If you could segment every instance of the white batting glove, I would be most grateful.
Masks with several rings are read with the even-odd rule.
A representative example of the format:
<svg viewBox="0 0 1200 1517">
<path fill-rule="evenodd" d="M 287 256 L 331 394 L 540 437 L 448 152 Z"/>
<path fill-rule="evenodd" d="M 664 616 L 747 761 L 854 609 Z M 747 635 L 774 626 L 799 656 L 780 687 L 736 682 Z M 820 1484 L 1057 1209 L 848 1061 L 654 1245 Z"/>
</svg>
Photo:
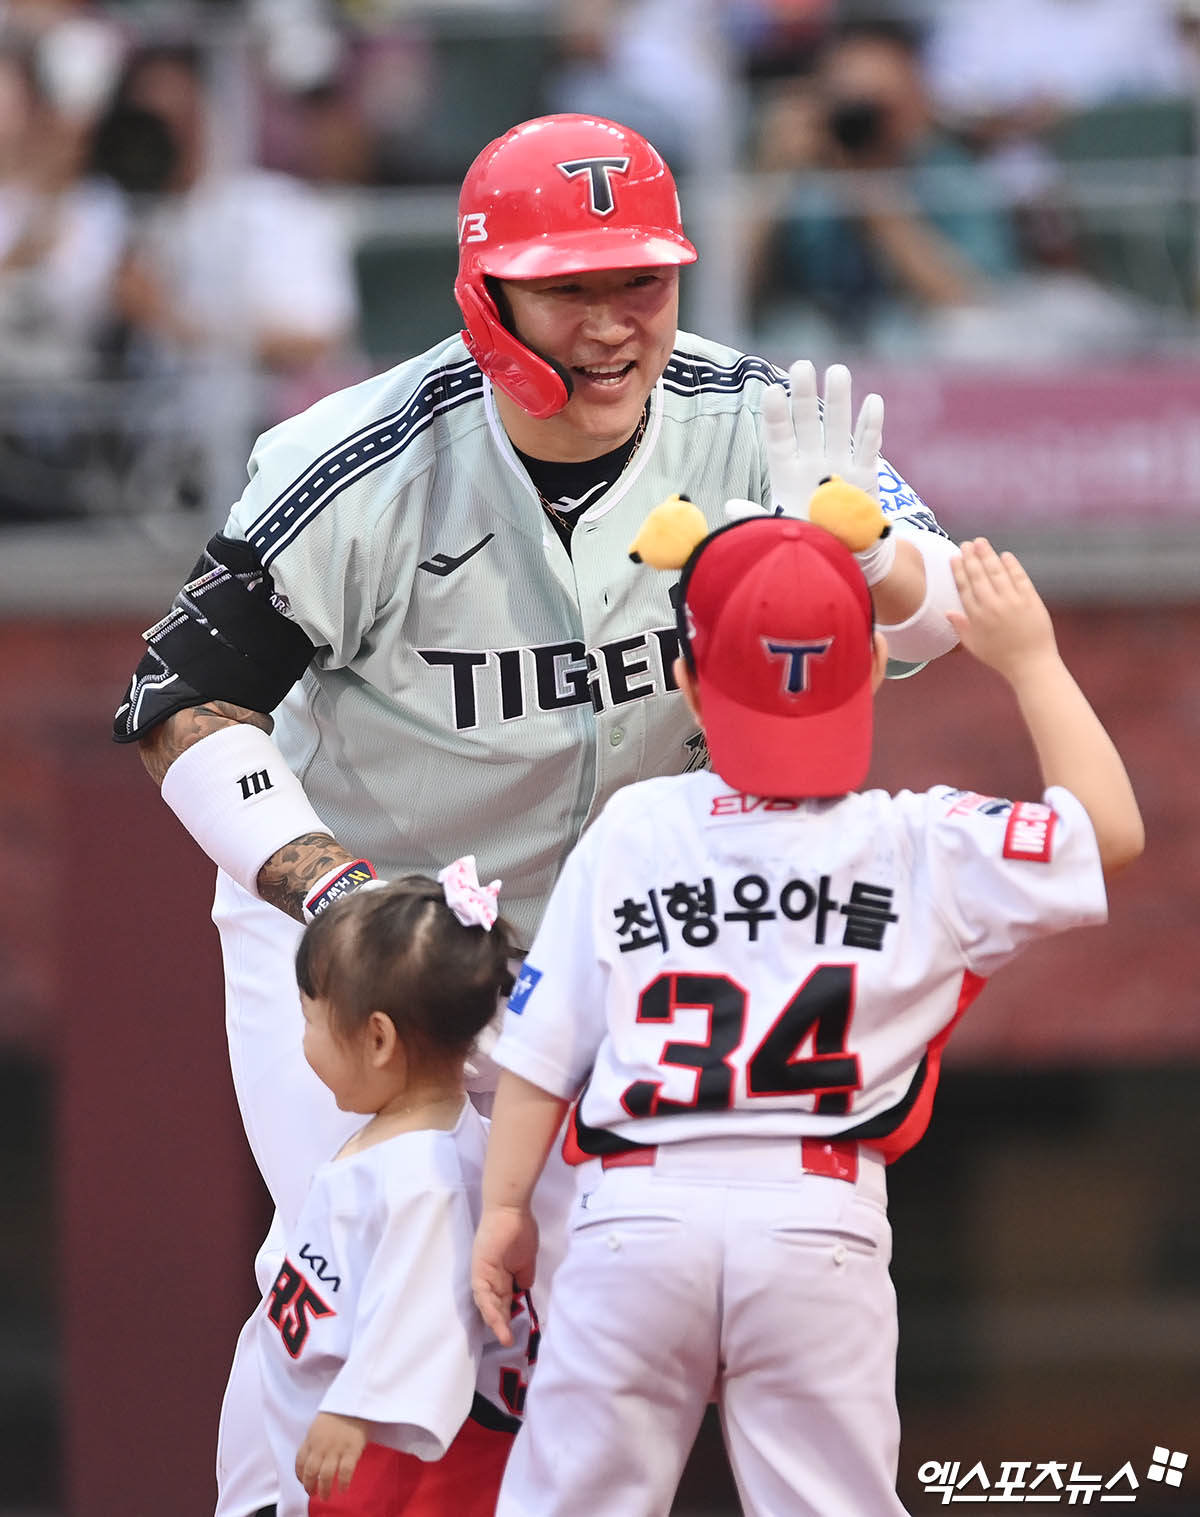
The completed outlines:
<svg viewBox="0 0 1200 1517">
<path fill-rule="evenodd" d="M 835 474 L 879 500 L 878 473 L 884 414 L 883 398 L 873 392 L 864 399 L 852 431 L 851 423 L 851 374 L 844 365 L 833 365 L 826 370 L 823 408 L 818 396 L 815 367 L 805 359 L 790 367 L 790 399 L 780 386 L 770 386 L 763 399 L 764 438 L 775 512 L 806 519 L 811 495 L 823 480 Z"/>
<path fill-rule="evenodd" d="M 815 368 L 810 361 L 800 360 L 790 367 L 790 397 L 778 386 L 769 387 L 763 401 L 764 433 L 774 513 L 808 519 L 811 496 L 822 482 L 835 474 L 880 503 L 878 476 L 884 412 L 883 397 L 871 392 L 863 401 L 852 433 L 851 429 L 851 375 L 845 365 L 834 365 L 826 370 L 823 408 L 818 398 Z M 855 555 L 869 586 L 876 584 L 890 573 L 896 555 L 896 537 L 886 530 L 877 543 Z M 726 501 L 726 514 L 733 519 L 756 513 L 755 504 L 742 500 Z"/>
</svg>

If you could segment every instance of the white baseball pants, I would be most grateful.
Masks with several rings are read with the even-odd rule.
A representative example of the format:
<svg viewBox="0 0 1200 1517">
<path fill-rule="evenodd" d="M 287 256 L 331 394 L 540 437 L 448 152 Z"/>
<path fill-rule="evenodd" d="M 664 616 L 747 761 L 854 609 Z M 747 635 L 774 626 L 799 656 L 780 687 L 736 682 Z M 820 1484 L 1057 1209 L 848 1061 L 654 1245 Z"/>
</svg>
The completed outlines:
<svg viewBox="0 0 1200 1517">
<path fill-rule="evenodd" d="M 897 1330 L 883 1161 L 862 1149 L 855 1182 L 803 1173 L 799 1139 L 708 1139 L 659 1146 L 652 1166 L 603 1168 L 598 1159 L 581 1166 L 579 1193 L 569 1221 L 567 1254 L 554 1279 L 549 1322 L 496 1509 L 499 1517 L 666 1517 L 714 1385 L 734 1477 L 746 1517 L 905 1517 L 895 1489 L 900 1434 L 894 1384 Z"/>
</svg>

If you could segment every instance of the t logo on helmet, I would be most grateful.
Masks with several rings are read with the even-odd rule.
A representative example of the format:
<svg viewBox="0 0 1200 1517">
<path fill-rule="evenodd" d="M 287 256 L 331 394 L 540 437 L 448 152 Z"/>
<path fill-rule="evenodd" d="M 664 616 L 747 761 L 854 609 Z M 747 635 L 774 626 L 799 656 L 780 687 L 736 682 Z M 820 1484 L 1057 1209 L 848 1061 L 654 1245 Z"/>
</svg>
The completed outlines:
<svg viewBox="0 0 1200 1517">
<path fill-rule="evenodd" d="M 567 113 L 525 121 L 491 143 L 478 156 L 464 178 L 458 201 L 459 266 L 454 291 L 464 318 L 464 342 L 484 375 L 531 417 L 546 419 L 566 407 L 571 395 L 562 374 L 505 326 L 488 283 L 492 280 L 548 279 L 621 267 L 668 267 L 695 262 L 696 251 L 683 234 L 678 200 L 670 170 L 656 150 L 635 131 L 603 118 Z"/>
<path fill-rule="evenodd" d="M 585 173 L 589 176 L 590 207 L 594 214 L 606 217 L 614 212 L 615 204 L 611 183 L 609 177 L 610 173 L 628 173 L 630 161 L 628 156 L 617 157 L 580 159 L 557 163 L 556 167 L 569 179 Z"/>
</svg>

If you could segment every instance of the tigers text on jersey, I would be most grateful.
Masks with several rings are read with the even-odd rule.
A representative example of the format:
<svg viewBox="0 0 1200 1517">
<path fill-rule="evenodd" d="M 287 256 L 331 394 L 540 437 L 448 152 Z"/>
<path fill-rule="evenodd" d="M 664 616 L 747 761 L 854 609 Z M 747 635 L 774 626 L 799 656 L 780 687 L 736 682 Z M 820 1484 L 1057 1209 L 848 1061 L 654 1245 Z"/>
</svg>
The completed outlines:
<svg viewBox="0 0 1200 1517">
<path fill-rule="evenodd" d="M 585 825 L 620 786 L 655 774 L 677 774 L 704 761 L 703 745 L 670 673 L 677 651 L 671 577 L 629 563 L 628 547 L 649 510 L 676 490 L 690 494 L 716 526 L 730 497 L 770 500 L 761 426 L 762 394 L 786 376 L 765 361 L 683 333 L 651 400 L 645 437 L 619 478 L 580 515 L 568 555 L 498 420 L 490 387 L 457 338 L 356 387 L 331 396 L 264 435 L 250 460 L 251 480 L 224 531 L 251 544 L 272 576 L 278 606 L 319 649 L 309 670 L 276 711 L 276 740 L 323 820 L 349 849 L 370 858 L 385 878 L 413 870 L 433 875 L 449 859 L 474 852 L 484 876 L 504 879 L 506 913 L 528 940 L 564 856 Z M 901 530 L 941 532 L 929 511 L 885 463 L 879 477 L 885 510 Z"/>
<path fill-rule="evenodd" d="M 616 795 L 567 861 L 510 1002 L 495 1062 L 562 1098 L 580 1096 L 576 1132 L 584 1153 L 709 1136 L 806 1134 L 876 1141 L 890 1159 L 918 1140 L 927 1124 L 943 1044 L 954 1022 L 990 974 L 1036 938 L 1107 919 L 1105 890 L 1092 825 L 1078 800 L 1053 787 L 1042 804 L 999 801 L 941 786 L 922 794 L 873 791 L 822 801 L 771 800 L 735 793 L 718 776 L 707 772 L 645 781 Z"/>
<path fill-rule="evenodd" d="M 441 1458 L 471 1411 L 488 1426 L 516 1430 L 523 1405 L 530 1353 L 531 1315 L 522 1296 L 513 1325 L 515 1345 L 507 1350 L 484 1330 L 471 1296 L 469 1272 L 486 1135 L 486 1125 L 468 1102 L 454 1131 L 407 1132 L 320 1167 L 287 1247 L 286 1259 L 259 1309 L 258 1346 L 268 1427 L 283 1489 L 279 1517 L 308 1512 L 308 1500 L 294 1473 L 295 1456 L 319 1410 L 380 1423 L 373 1441 L 428 1461 Z"/>
</svg>

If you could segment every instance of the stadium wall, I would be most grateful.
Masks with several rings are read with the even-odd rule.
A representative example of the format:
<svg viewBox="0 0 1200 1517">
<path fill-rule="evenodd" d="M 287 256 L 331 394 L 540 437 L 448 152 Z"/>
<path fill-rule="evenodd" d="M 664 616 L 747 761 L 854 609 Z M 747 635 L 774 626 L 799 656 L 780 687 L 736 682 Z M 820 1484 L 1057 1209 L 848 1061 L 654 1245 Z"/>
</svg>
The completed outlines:
<svg viewBox="0 0 1200 1517">
<path fill-rule="evenodd" d="M 253 1301 L 250 1262 L 269 1210 L 245 1148 L 225 1060 L 219 955 L 208 913 L 211 871 L 145 778 L 135 753 L 109 742 L 110 716 L 139 649 L 142 620 L 0 620 L 0 688 L 9 717 L 0 734 L 0 853 L 9 887 L 0 921 L 0 1049 L 50 1069 L 52 1097 L 52 1258 L 8 1259 L 9 1312 L 48 1310 L 55 1323 L 59 1420 L 59 1499 L 71 1517 L 109 1517 L 117 1510 L 199 1517 L 210 1510 L 216 1413 L 235 1332 Z M 1148 823 L 1147 856 L 1113 887 L 1111 926 L 1035 950 L 989 988 L 953 1041 L 947 1069 L 1041 1072 L 1093 1066 L 1178 1067 L 1200 1063 L 1195 987 L 1200 981 L 1200 936 L 1192 920 L 1200 799 L 1193 777 L 1200 725 L 1200 607 L 1088 606 L 1056 612 L 1062 650 L 1125 752 Z M 940 779 L 1001 795 L 1035 794 L 1036 776 L 1006 687 L 964 655 L 954 655 L 880 697 L 874 784 L 918 788 Z"/>
</svg>

